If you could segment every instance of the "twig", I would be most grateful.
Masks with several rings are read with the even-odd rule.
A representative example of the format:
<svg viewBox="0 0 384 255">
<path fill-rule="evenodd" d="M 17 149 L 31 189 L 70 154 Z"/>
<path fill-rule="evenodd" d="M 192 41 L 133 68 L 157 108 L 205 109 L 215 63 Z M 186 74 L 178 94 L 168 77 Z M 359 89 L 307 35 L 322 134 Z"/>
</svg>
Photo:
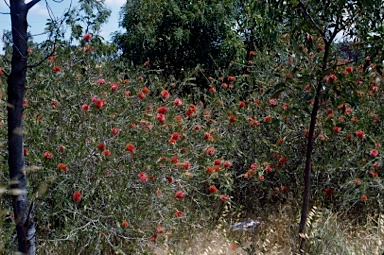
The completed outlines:
<svg viewBox="0 0 384 255">
<path fill-rule="evenodd" d="M 326 40 L 326 36 L 325 33 L 319 26 L 315 21 L 312 16 L 308 13 L 307 9 L 304 4 L 301 0 L 299 0 L 299 2 L 302 6 L 306 15 L 309 19 L 311 22 L 315 27 L 324 39 L 325 40 Z"/>
</svg>

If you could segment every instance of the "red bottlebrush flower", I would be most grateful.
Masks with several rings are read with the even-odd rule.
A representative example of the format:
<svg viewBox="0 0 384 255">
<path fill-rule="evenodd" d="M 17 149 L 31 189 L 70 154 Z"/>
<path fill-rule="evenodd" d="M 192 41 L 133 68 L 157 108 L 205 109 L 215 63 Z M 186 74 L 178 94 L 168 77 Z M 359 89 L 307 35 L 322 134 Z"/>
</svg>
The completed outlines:
<svg viewBox="0 0 384 255">
<path fill-rule="evenodd" d="M 232 163 L 229 161 L 225 161 L 223 165 L 225 168 L 228 168 L 232 166 Z"/>
<path fill-rule="evenodd" d="M 181 99 L 177 98 L 174 100 L 174 104 L 177 106 L 182 106 L 182 103 Z"/>
<path fill-rule="evenodd" d="M 353 72 L 353 67 L 347 66 L 345 69 L 346 72 L 349 73 Z"/>
<path fill-rule="evenodd" d="M 180 138 L 180 134 L 178 132 L 174 132 L 171 136 L 171 139 L 178 140 Z"/>
<path fill-rule="evenodd" d="M 143 182 L 147 182 L 148 181 L 148 177 L 146 173 L 142 172 L 141 171 L 138 175 L 138 178 Z"/>
<path fill-rule="evenodd" d="M 61 72 L 61 67 L 59 66 L 54 66 L 52 70 L 52 72 L 56 74 L 57 73 Z"/>
<path fill-rule="evenodd" d="M 209 90 L 211 93 L 215 93 L 216 92 L 216 88 L 212 86 L 209 88 Z"/>
<path fill-rule="evenodd" d="M 51 101 L 51 105 L 54 109 L 55 108 L 59 106 L 59 102 L 55 101 Z"/>
<path fill-rule="evenodd" d="M 134 153 L 136 151 L 136 147 L 135 146 L 131 144 L 127 144 L 126 147 L 126 151 L 128 151 L 132 153 Z"/>
<path fill-rule="evenodd" d="M 86 34 L 85 34 L 83 38 L 85 40 L 83 41 L 89 42 L 91 40 L 92 36 L 93 35 L 88 33 Z"/>
<path fill-rule="evenodd" d="M 149 66 L 149 61 L 145 61 L 147 62 L 144 62 L 143 66 L 145 67 Z"/>
<path fill-rule="evenodd" d="M 24 148 L 23 152 L 24 156 L 27 156 L 29 151 L 27 150 L 29 149 Z"/>
<path fill-rule="evenodd" d="M 121 225 L 123 228 L 124 226 L 124 228 L 129 226 L 128 222 L 127 221 L 123 221 Z"/>
<path fill-rule="evenodd" d="M 168 140 L 169 143 L 175 145 L 177 143 L 176 140 L 175 140 L 171 138 L 171 139 Z"/>
<path fill-rule="evenodd" d="M 58 170 L 62 171 L 67 172 L 68 167 L 67 169 L 67 167 L 68 166 L 62 163 L 59 163 L 57 167 L 58 169 Z"/>
<path fill-rule="evenodd" d="M 217 159 L 215 160 L 214 161 L 214 165 L 221 165 L 221 159 Z"/>
<path fill-rule="evenodd" d="M 175 164 L 179 162 L 178 158 L 176 157 L 172 157 L 171 160 L 171 162 Z"/>
<path fill-rule="evenodd" d="M 236 78 L 233 76 L 228 76 L 228 82 L 232 82 L 236 81 Z"/>
<path fill-rule="evenodd" d="M 250 51 L 249 54 L 251 56 L 255 56 L 256 55 L 254 51 Z"/>
<path fill-rule="evenodd" d="M 73 199 L 75 202 L 79 202 L 81 200 L 82 196 L 82 195 L 79 191 L 75 191 L 73 195 Z"/>
<path fill-rule="evenodd" d="M 218 190 L 215 185 L 211 185 L 208 189 L 210 193 L 216 193 Z"/>
<path fill-rule="evenodd" d="M 199 131 L 201 128 L 197 123 L 193 128 L 193 130 Z"/>
<path fill-rule="evenodd" d="M 366 195 L 362 195 L 361 197 L 361 201 L 367 201 L 367 199 L 368 199 Z"/>
<path fill-rule="evenodd" d="M 234 123 L 236 122 L 236 117 L 232 115 L 229 117 L 229 122 Z"/>
<path fill-rule="evenodd" d="M 157 117 L 157 119 L 160 123 L 164 123 L 165 121 L 165 115 L 161 113 L 158 113 L 156 119 Z"/>
<path fill-rule="evenodd" d="M 186 169 L 184 170 L 188 170 L 190 167 L 190 163 L 187 161 L 182 164 L 182 166 Z"/>
<path fill-rule="evenodd" d="M 215 153 L 215 149 L 212 147 L 210 147 L 206 149 L 207 154 L 209 155 L 213 155 Z"/>
<path fill-rule="evenodd" d="M 0 67 L 0 76 L 3 75 L 4 75 L 4 68 L 2 67 Z"/>
<path fill-rule="evenodd" d="M 258 166 L 258 164 L 254 163 L 252 163 L 250 167 L 252 169 L 256 169 Z"/>
<path fill-rule="evenodd" d="M 185 195 L 184 191 L 177 191 L 175 195 L 176 198 L 181 199 L 185 197 Z"/>
<path fill-rule="evenodd" d="M 167 108 L 164 106 L 160 106 L 162 107 L 158 108 L 157 112 L 162 114 L 166 114 L 167 112 Z"/>
<path fill-rule="evenodd" d="M 118 135 L 120 131 L 120 129 L 116 127 L 115 127 L 111 129 L 111 133 L 114 135 Z"/>
<path fill-rule="evenodd" d="M 146 87 L 145 86 L 142 90 L 142 92 L 145 94 L 147 94 L 151 91 Z"/>
<path fill-rule="evenodd" d="M 278 158 L 279 157 L 279 153 L 275 152 L 274 154 L 273 152 L 273 158 Z"/>
<path fill-rule="evenodd" d="M 374 170 L 370 170 L 372 171 L 369 171 L 369 174 L 371 178 L 375 178 L 378 177 L 378 173 Z"/>
<path fill-rule="evenodd" d="M 333 130 L 335 133 L 339 133 L 341 131 L 341 127 L 335 126 L 334 128 L 333 126 Z"/>
<path fill-rule="evenodd" d="M 290 107 L 289 104 L 284 103 L 283 106 L 283 110 L 287 111 Z"/>
<path fill-rule="evenodd" d="M 266 165 L 265 168 L 266 171 L 270 173 L 271 172 L 273 172 L 273 169 L 271 165 Z"/>
<path fill-rule="evenodd" d="M 265 177 L 263 175 L 259 175 L 258 178 L 260 181 L 264 181 Z"/>
<path fill-rule="evenodd" d="M 111 152 L 109 150 L 105 150 L 104 152 L 103 150 L 103 154 L 107 157 L 111 155 Z"/>
<path fill-rule="evenodd" d="M 309 92 L 311 89 L 312 88 L 308 85 L 307 84 L 304 88 L 304 91 Z"/>
<path fill-rule="evenodd" d="M 173 179 L 171 176 L 167 176 L 166 178 L 169 183 L 173 183 L 174 180 Z"/>
<path fill-rule="evenodd" d="M 270 105 L 275 106 L 277 105 L 277 100 L 275 99 L 270 99 L 269 101 Z"/>
<path fill-rule="evenodd" d="M 182 217 L 183 215 L 183 213 L 182 212 L 177 210 L 175 213 L 175 216 L 178 217 Z"/>
<path fill-rule="evenodd" d="M 333 194 L 333 190 L 330 188 L 326 188 L 325 191 L 325 195 L 329 197 L 331 197 Z"/>
<path fill-rule="evenodd" d="M 132 95 L 130 91 L 124 91 L 124 94 L 126 98 L 132 97 L 130 96 Z"/>
<path fill-rule="evenodd" d="M 114 92 L 118 90 L 118 87 L 116 83 L 112 83 L 110 86 L 111 91 Z"/>
<path fill-rule="evenodd" d="M 272 119 L 272 117 L 270 116 L 268 116 L 264 118 L 265 123 L 266 122 L 270 122 Z"/>
<path fill-rule="evenodd" d="M 244 101 L 240 101 L 239 104 L 240 109 L 241 108 L 245 107 L 245 105 L 246 105 Z"/>
<path fill-rule="evenodd" d="M 229 198 L 229 196 L 224 194 L 221 194 L 223 195 L 219 195 L 221 196 L 219 197 L 221 201 L 225 203 L 228 202 Z"/>
<path fill-rule="evenodd" d="M 162 226 L 158 226 L 156 229 L 157 233 L 163 233 L 163 227 Z"/>
<path fill-rule="evenodd" d="M 66 150 L 65 146 L 61 145 L 60 146 L 59 144 L 58 149 L 60 152 L 64 152 Z"/>
<path fill-rule="evenodd" d="M 102 143 L 99 143 L 97 146 L 98 150 L 103 151 L 106 149 L 106 145 Z"/>
<path fill-rule="evenodd" d="M 360 186 L 361 185 L 361 181 L 360 178 L 354 178 L 354 182 L 356 186 Z"/>
<path fill-rule="evenodd" d="M 52 159 L 53 157 L 52 153 L 48 151 L 46 151 L 45 153 L 44 151 L 43 158 L 48 159 Z"/>
<path fill-rule="evenodd" d="M 356 136 L 361 139 L 365 138 L 365 133 L 361 130 L 359 130 L 355 132 Z"/>
<path fill-rule="evenodd" d="M 170 97 L 170 93 L 166 90 L 162 90 L 161 93 L 161 97 L 164 99 L 168 99 Z"/>
<path fill-rule="evenodd" d="M 175 120 L 179 123 L 181 123 L 183 120 L 182 116 L 178 115 L 179 116 L 175 116 Z"/>
<path fill-rule="evenodd" d="M 106 100 L 102 99 L 97 99 L 94 103 L 96 108 L 99 109 L 100 109 L 106 104 Z"/>
<path fill-rule="evenodd" d="M 207 173 L 212 174 L 214 171 L 215 170 L 211 167 L 207 167 L 206 170 Z"/>
<path fill-rule="evenodd" d="M 105 84 L 105 80 L 101 78 L 100 77 L 97 81 L 97 84 L 98 82 L 100 86 L 101 85 Z"/>
<path fill-rule="evenodd" d="M 370 152 L 370 155 L 373 157 L 377 157 L 379 153 L 380 152 L 376 149 L 372 149 Z"/>
<path fill-rule="evenodd" d="M 160 192 L 162 191 L 158 189 L 156 192 L 157 195 L 161 195 L 162 192 Z"/>
<path fill-rule="evenodd" d="M 83 111 L 89 111 L 90 110 L 90 106 L 87 104 L 83 104 L 81 107 Z"/>
<path fill-rule="evenodd" d="M 220 172 L 220 166 L 218 165 L 214 165 L 214 169 L 216 172 Z"/>
<path fill-rule="evenodd" d="M 222 87 L 224 88 L 228 88 L 228 84 L 226 83 L 222 83 Z"/>
<path fill-rule="evenodd" d="M 281 164 L 285 164 L 287 162 L 287 158 L 285 157 L 281 157 L 279 160 L 280 165 Z"/>
<path fill-rule="evenodd" d="M 326 137 L 322 134 L 319 134 L 318 137 L 319 140 L 324 140 L 325 138 Z"/>
<path fill-rule="evenodd" d="M 205 140 L 206 139 L 210 139 L 211 137 L 211 133 L 209 132 L 205 132 L 204 135 Z M 199 128 L 200 128 L 200 127 L 199 126 Z"/>
<path fill-rule="evenodd" d="M 138 95 L 138 96 L 142 101 L 145 97 L 145 94 L 144 93 L 140 91 L 137 95 Z"/>
</svg>

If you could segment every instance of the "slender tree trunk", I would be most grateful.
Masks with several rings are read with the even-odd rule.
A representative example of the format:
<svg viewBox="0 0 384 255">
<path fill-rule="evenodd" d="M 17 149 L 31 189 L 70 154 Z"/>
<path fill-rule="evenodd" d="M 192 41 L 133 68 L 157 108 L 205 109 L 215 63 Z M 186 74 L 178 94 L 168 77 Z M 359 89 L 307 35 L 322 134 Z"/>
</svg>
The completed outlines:
<svg viewBox="0 0 384 255">
<path fill-rule="evenodd" d="M 317 85 L 314 103 L 311 115 L 310 126 L 308 134 L 308 139 L 306 151 L 306 159 L 304 173 L 304 182 L 303 203 L 302 207 L 300 224 L 299 228 L 300 238 L 300 251 L 304 251 L 306 238 L 305 237 L 306 223 L 308 215 L 310 198 L 311 174 L 312 160 L 312 156 L 314 145 L 314 138 L 317 119 L 317 115 L 320 108 L 320 99 L 323 85 L 324 85 L 323 77 L 318 77 L 317 81 Z M 326 42 L 324 54 L 322 64 L 322 69 L 323 73 L 326 70 L 330 46 L 330 42 Z"/>
<path fill-rule="evenodd" d="M 18 251 L 30 255 L 35 254 L 35 225 L 33 221 L 33 207 L 29 205 L 27 189 L 27 182 L 24 158 L 22 127 L 23 103 L 26 79 L 27 61 L 27 14 L 29 9 L 40 0 L 34 0 L 25 5 L 24 0 L 11 0 L 10 4 L 12 31 L 13 48 L 11 73 L 8 77 L 8 144 L 9 156 L 8 161 L 11 185 L 13 207 L 16 224 L 16 229 L 18 241 Z"/>
</svg>

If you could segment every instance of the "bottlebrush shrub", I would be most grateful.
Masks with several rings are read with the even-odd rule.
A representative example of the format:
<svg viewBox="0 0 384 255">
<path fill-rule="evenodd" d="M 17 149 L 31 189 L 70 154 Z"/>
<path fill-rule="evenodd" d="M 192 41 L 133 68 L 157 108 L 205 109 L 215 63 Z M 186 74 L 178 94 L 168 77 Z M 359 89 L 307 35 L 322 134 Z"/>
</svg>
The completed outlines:
<svg viewBox="0 0 384 255">
<path fill-rule="evenodd" d="M 89 247 L 89 254 L 102 250 L 113 254 L 118 246 L 126 253 L 133 253 L 143 239 L 149 242 L 155 233 L 159 242 L 166 240 L 166 233 L 174 233 L 173 239 L 185 237 L 194 225 L 209 225 L 221 216 L 225 204 L 242 205 L 247 209 L 262 208 L 267 204 L 287 201 L 291 197 L 301 197 L 305 151 L 314 90 L 306 87 L 316 79 L 313 65 L 298 64 L 295 73 L 283 64 L 272 71 L 255 55 L 253 63 L 244 67 L 250 70 L 246 76 L 224 69 L 225 76 L 213 77 L 208 81 L 217 89 L 215 93 L 207 91 L 196 91 L 204 100 L 204 104 L 178 93 L 178 88 L 154 73 L 140 69 L 123 74 L 117 73 L 111 63 L 100 63 L 94 52 L 60 48 L 53 63 L 46 63 L 36 74 L 32 72 L 28 78 L 29 89 L 25 92 L 30 106 L 25 108 L 24 137 L 28 153 L 26 157 L 27 166 L 39 166 L 29 173 L 30 195 L 38 194 L 36 218 L 39 222 L 37 237 L 43 246 L 57 247 Z M 362 69 L 352 62 L 352 71 L 344 75 L 345 67 L 336 67 L 333 73 L 337 79 L 324 76 L 324 84 L 329 88 L 322 97 L 315 135 L 315 147 L 313 155 L 313 200 L 339 208 L 376 208 L 377 202 L 383 199 L 382 170 L 382 118 L 383 82 L 375 68 Z M 4 223 L 6 242 L 11 243 L 13 224 Z M 346 86 L 353 88 L 353 98 L 345 96 Z M 81 192 L 81 200 L 75 202 L 72 195 L 77 191 Z M 5 125 L 0 125 L 1 140 L 5 141 Z M 61 66 L 61 73 L 52 74 L 52 66 Z M 318 61 L 319 55 L 310 56 L 303 53 L 303 57 Z M 66 171 L 57 170 L 59 162 L 66 165 Z M 171 92 L 169 97 L 164 97 L 161 92 L 166 89 Z M 53 158 L 47 159 L 42 155 L 48 150 Z M 4 165 L 2 173 L 3 181 L 8 179 Z M 330 91 L 337 90 L 341 96 L 335 98 Z M 146 93 L 142 100 L 137 96 L 143 89 Z M 332 196 L 326 196 L 326 188 L 332 188 Z M 183 191 L 182 199 L 175 196 L 177 191 Z M 335 126 L 342 127 L 337 134 L 332 130 Z M 160 122 L 157 117 L 160 108 L 163 115 Z M 81 110 L 84 104 L 90 105 L 88 111 Z M 113 82 L 117 88 L 113 91 L 109 88 Z M 60 103 L 52 108 L 52 99 Z M 118 135 L 112 134 L 111 129 L 119 130 Z M 128 143 L 136 149 L 126 150 Z M 8 201 L 5 208 L 10 211 L 11 206 Z M 58 150 L 58 145 L 65 146 L 65 150 Z M 363 195 L 367 196 L 367 201 L 360 201 Z M 159 226 L 163 229 L 162 233 L 156 233 Z M 3 79 L 0 91 L 5 91 Z M 99 84 L 98 79 L 104 79 L 104 84 Z M 229 82 L 228 76 L 237 77 Z M 360 130 L 365 136 L 355 134 Z M 360 178 L 357 186 L 354 178 Z M 370 153 L 374 148 L 379 153 Z M 65 239 L 69 242 L 54 241 Z"/>
</svg>

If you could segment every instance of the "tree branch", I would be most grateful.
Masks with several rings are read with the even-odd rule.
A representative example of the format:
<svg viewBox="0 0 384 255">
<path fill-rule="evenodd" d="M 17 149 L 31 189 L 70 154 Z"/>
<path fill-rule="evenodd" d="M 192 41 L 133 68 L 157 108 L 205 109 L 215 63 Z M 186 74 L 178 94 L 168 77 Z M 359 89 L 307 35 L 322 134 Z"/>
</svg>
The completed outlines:
<svg viewBox="0 0 384 255">
<path fill-rule="evenodd" d="M 26 4 L 26 6 L 27 10 L 28 10 L 34 6 L 36 4 L 42 0 L 32 0 L 32 1 Z"/>
<path fill-rule="evenodd" d="M 326 36 L 325 33 L 319 26 L 315 21 L 312 16 L 308 13 L 307 9 L 303 2 L 300 0 L 299 1 L 299 2 L 304 10 L 304 11 L 306 15 L 309 19 L 312 24 L 313 24 L 320 34 L 324 39 L 325 40 L 326 40 Z"/>
<path fill-rule="evenodd" d="M 53 49 L 50 54 L 45 57 L 45 58 L 38 62 L 32 65 L 29 65 L 24 68 L 33 68 L 39 66 L 41 64 L 50 57 L 53 56 L 56 50 L 56 45 L 57 39 L 56 39 L 53 46 Z"/>
</svg>

